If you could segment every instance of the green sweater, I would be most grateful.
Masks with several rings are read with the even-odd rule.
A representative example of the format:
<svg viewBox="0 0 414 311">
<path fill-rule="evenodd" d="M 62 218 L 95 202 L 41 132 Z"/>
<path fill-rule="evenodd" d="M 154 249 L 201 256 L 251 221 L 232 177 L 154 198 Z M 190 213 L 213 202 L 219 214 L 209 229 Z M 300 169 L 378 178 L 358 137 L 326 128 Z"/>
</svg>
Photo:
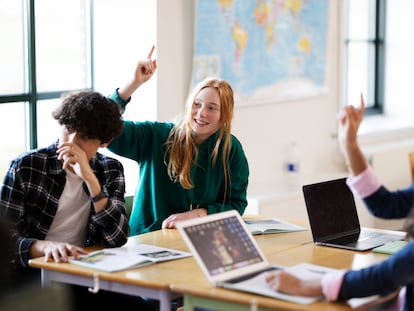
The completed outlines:
<svg viewBox="0 0 414 311">
<path fill-rule="evenodd" d="M 174 124 L 157 122 L 140 122 L 124 121 L 124 128 L 122 134 L 112 141 L 108 147 L 112 152 L 136 161 L 139 166 L 139 177 L 132 211 L 129 222 L 130 228 L 130 236 L 160 229 L 163 221 L 172 214 L 188 211 L 191 205 L 206 208 L 209 214 L 235 209 L 242 215 L 247 205 L 246 193 L 249 173 L 248 163 L 242 147 L 239 141 L 235 136 L 231 136 L 231 149 L 229 158 L 230 178 L 230 184 L 227 188 L 227 193 L 224 201 L 224 176 L 221 161 L 222 157 L 220 152 L 215 166 L 212 165 L 211 156 L 217 137 L 218 133 L 214 134 L 206 141 L 199 146 L 199 154 L 197 160 L 197 164 L 192 166 L 191 177 L 195 187 L 189 190 L 183 189 L 179 183 L 171 180 L 167 173 L 167 167 L 164 160 L 165 142 Z"/>
</svg>

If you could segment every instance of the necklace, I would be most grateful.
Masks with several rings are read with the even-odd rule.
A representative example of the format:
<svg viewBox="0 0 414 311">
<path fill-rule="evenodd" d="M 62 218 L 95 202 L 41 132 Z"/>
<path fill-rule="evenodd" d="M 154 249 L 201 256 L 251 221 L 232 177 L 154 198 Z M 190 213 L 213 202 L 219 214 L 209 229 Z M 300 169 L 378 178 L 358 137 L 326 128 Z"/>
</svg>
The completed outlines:
<svg viewBox="0 0 414 311">
<path fill-rule="evenodd" d="M 195 209 L 199 208 L 199 204 L 198 204 L 194 207 L 192 203 L 190 203 L 190 211 L 194 209 Z"/>
</svg>

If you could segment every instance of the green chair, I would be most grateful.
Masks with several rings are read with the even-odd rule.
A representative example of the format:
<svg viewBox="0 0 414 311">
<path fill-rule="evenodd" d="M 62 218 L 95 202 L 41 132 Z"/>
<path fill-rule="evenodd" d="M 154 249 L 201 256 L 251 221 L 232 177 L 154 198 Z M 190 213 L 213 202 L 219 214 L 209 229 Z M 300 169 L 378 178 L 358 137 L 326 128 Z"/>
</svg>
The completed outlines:
<svg viewBox="0 0 414 311">
<path fill-rule="evenodd" d="M 134 196 L 125 196 L 125 206 L 128 218 L 129 219 L 132 209 L 133 205 Z"/>
</svg>

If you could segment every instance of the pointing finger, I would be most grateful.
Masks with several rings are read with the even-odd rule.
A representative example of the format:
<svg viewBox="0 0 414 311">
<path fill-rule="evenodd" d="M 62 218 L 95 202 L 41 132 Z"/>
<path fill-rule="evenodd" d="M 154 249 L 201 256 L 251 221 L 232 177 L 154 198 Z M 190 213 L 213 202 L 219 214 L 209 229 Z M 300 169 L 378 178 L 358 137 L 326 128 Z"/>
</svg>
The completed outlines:
<svg viewBox="0 0 414 311">
<path fill-rule="evenodd" d="M 155 46 L 153 45 L 148 55 L 148 58 L 151 59 L 153 52 L 155 48 Z"/>
</svg>

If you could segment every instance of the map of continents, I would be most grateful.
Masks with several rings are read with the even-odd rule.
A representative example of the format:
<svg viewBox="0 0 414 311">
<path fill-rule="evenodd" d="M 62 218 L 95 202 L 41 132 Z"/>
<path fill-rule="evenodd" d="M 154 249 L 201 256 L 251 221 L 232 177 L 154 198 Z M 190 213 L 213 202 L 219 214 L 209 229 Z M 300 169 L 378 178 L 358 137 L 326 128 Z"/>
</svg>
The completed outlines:
<svg viewBox="0 0 414 311">
<path fill-rule="evenodd" d="M 208 76 L 218 76 L 230 82 L 235 93 L 236 104 L 273 102 L 294 97 L 315 95 L 324 90 L 325 80 L 326 37 L 328 12 L 328 0 L 198 0 L 196 7 L 196 24 L 193 69 L 193 85 Z"/>
</svg>

